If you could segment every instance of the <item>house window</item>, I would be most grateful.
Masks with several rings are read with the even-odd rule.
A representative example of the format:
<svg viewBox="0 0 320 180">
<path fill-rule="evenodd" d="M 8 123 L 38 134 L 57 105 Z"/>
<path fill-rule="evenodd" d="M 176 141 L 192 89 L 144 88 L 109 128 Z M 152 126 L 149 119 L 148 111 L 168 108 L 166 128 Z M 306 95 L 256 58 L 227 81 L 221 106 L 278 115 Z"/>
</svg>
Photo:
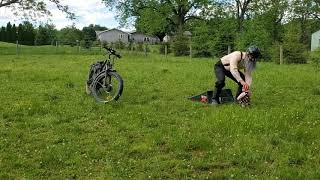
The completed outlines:
<svg viewBox="0 0 320 180">
<path fill-rule="evenodd" d="M 121 39 L 125 36 L 123 34 L 119 34 L 119 39 Z"/>
<path fill-rule="evenodd" d="M 144 40 L 145 42 L 149 42 L 149 40 L 150 42 L 149 37 L 145 37 Z"/>
</svg>

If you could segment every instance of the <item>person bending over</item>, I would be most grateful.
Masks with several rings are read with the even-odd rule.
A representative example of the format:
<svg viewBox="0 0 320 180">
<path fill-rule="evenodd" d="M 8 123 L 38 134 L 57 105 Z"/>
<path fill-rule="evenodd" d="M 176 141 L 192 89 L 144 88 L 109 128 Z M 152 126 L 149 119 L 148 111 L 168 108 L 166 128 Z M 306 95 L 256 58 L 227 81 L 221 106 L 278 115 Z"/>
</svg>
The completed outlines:
<svg viewBox="0 0 320 180">
<path fill-rule="evenodd" d="M 212 104 L 220 104 L 220 98 L 221 92 L 225 84 L 225 75 L 231 79 L 238 84 L 238 89 L 236 95 L 236 99 L 242 92 L 246 92 L 249 94 L 251 83 L 252 85 L 252 73 L 256 66 L 257 59 L 261 56 L 260 51 L 258 47 L 254 46 L 250 46 L 246 52 L 236 51 L 229 54 L 221 58 L 214 66 L 214 71 L 216 78 L 215 86 L 215 90 L 213 95 Z M 239 70 L 244 70 L 244 73 Z"/>
</svg>

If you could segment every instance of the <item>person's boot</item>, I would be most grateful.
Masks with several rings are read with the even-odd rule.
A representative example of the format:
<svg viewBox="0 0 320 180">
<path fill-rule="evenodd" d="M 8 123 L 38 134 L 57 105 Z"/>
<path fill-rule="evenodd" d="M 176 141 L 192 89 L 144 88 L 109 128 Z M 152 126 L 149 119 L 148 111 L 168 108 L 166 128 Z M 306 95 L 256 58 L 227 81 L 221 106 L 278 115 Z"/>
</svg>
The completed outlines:
<svg viewBox="0 0 320 180">
<path fill-rule="evenodd" d="M 211 105 L 216 105 L 220 104 L 219 98 L 219 94 L 217 90 L 216 89 L 213 93 Z"/>
</svg>

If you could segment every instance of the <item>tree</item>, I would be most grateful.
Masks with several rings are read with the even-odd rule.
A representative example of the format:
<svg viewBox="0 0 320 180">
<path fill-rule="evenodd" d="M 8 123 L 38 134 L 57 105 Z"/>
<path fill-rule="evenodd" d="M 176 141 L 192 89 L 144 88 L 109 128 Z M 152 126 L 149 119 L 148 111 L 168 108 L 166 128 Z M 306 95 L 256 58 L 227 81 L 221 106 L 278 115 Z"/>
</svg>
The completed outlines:
<svg viewBox="0 0 320 180">
<path fill-rule="evenodd" d="M 30 22 L 26 21 L 24 21 L 22 25 L 22 33 L 19 33 L 20 39 L 21 37 L 21 42 L 19 43 L 26 45 L 34 45 L 36 33 L 34 27 Z"/>
<path fill-rule="evenodd" d="M 0 3 L 0 8 L 7 7 L 11 9 L 14 13 L 16 15 L 21 16 L 21 15 L 28 18 L 35 18 L 40 15 L 51 15 L 51 13 L 48 9 L 47 6 L 46 2 L 47 2 L 53 3 L 61 11 L 66 13 L 68 18 L 73 19 L 75 18 L 75 14 L 70 11 L 68 6 L 62 5 L 60 1 L 61 0 L 45 0 L 47 1 L 39 0 L 1 0 Z"/>
<path fill-rule="evenodd" d="M 6 28 L 6 33 L 5 42 L 12 42 L 13 40 L 11 35 L 10 35 L 12 31 L 12 26 L 10 22 L 8 22 Z"/>
<path fill-rule="evenodd" d="M 83 27 L 82 31 L 84 39 L 85 40 L 91 41 L 95 41 L 97 37 L 96 38 L 96 33 L 94 27 L 94 25 L 92 24 L 87 27 Z"/>
<path fill-rule="evenodd" d="M 319 4 L 320 4 L 319 0 L 293 0 L 291 4 L 291 16 L 292 20 L 298 20 L 300 25 L 301 30 L 301 34 L 300 41 L 305 44 L 309 44 L 311 37 L 310 27 L 311 29 L 310 19 L 314 18 L 315 17 L 319 17 L 320 11 Z"/>
<path fill-rule="evenodd" d="M 0 41 L 5 41 L 6 31 L 5 27 L 2 26 L 0 30 Z"/>
<path fill-rule="evenodd" d="M 94 25 L 93 28 L 95 31 L 101 31 L 108 30 L 108 28 L 103 26 L 98 25 Z"/>
<path fill-rule="evenodd" d="M 13 24 L 12 28 L 9 35 L 12 43 L 16 42 L 17 38 L 17 34 L 15 33 L 17 33 L 17 29 L 15 24 Z"/>
<path fill-rule="evenodd" d="M 285 61 L 288 63 L 306 63 L 306 57 L 304 53 L 305 49 L 305 45 L 301 43 L 300 39 L 301 35 L 301 29 L 296 21 L 291 21 L 293 22 L 288 23 L 285 28 L 284 40 L 283 44 Z"/>
<path fill-rule="evenodd" d="M 286 13 L 287 13 L 289 9 L 289 5 L 287 0 L 260 0 L 258 1 L 253 1 L 253 12 L 255 16 L 255 19 L 260 22 L 261 26 L 262 24 L 266 30 L 270 35 L 272 39 L 273 43 L 281 42 L 282 40 L 283 28 L 282 24 Z"/>
<path fill-rule="evenodd" d="M 21 43 L 22 39 L 24 35 L 23 30 L 23 25 L 20 23 L 17 29 L 18 29 L 18 35 L 17 33 L 19 43 Z"/>
<path fill-rule="evenodd" d="M 63 42 L 65 44 L 75 46 L 73 45 L 77 45 L 77 41 L 81 41 L 83 39 L 83 35 L 81 30 L 77 29 L 75 26 L 75 24 L 71 25 L 73 26 L 64 27 L 66 28 L 61 29 L 58 36 L 59 40 Z"/>
<path fill-rule="evenodd" d="M 36 37 L 36 44 L 39 45 L 48 45 L 52 44 L 53 41 L 56 40 L 57 32 L 54 25 L 46 24 L 44 26 L 40 25 L 39 27 L 35 39 Z"/>
<path fill-rule="evenodd" d="M 179 31 L 185 31 L 187 22 L 193 19 L 202 19 L 202 17 L 198 15 L 205 12 L 209 8 L 207 8 L 211 1 L 209 0 L 151 0 L 143 1 L 129 0 L 125 1 L 111 0 L 101 0 L 109 7 L 117 9 L 119 15 L 119 19 L 122 25 L 126 24 L 129 20 L 136 19 L 135 25 L 137 30 L 151 34 L 156 34 L 175 33 Z"/>
<path fill-rule="evenodd" d="M 250 11 L 252 10 L 250 6 L 254 0 L 224 0 L 222 4 L 224 5 L 226 10 L 231 11 L 234 15 L 236 19 L 237 28 L 237 32 L 242 32 L 244 23 L 244 21 L 250 14 L 249 10 Z"/>
</svg>

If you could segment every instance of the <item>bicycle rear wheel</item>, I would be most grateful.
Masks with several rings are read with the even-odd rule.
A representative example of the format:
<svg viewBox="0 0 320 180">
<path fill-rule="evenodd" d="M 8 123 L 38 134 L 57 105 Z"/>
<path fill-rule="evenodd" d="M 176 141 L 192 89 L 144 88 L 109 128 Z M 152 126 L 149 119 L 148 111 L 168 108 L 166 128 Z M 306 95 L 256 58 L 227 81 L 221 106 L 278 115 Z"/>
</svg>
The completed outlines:
<svg viewBox="0 0 320 180">
<path fill-rule="evenodd" d="M 115 72 L 109 72 L 107 73 L 103 72 L 95 78 L 94 82 L 93 82 L 91 87 L 93 96 L 98 102 L 105 103 L 118 100 L 122 93 L 123 89 L 123 81 L 119 74 Z"/>
</svg>

